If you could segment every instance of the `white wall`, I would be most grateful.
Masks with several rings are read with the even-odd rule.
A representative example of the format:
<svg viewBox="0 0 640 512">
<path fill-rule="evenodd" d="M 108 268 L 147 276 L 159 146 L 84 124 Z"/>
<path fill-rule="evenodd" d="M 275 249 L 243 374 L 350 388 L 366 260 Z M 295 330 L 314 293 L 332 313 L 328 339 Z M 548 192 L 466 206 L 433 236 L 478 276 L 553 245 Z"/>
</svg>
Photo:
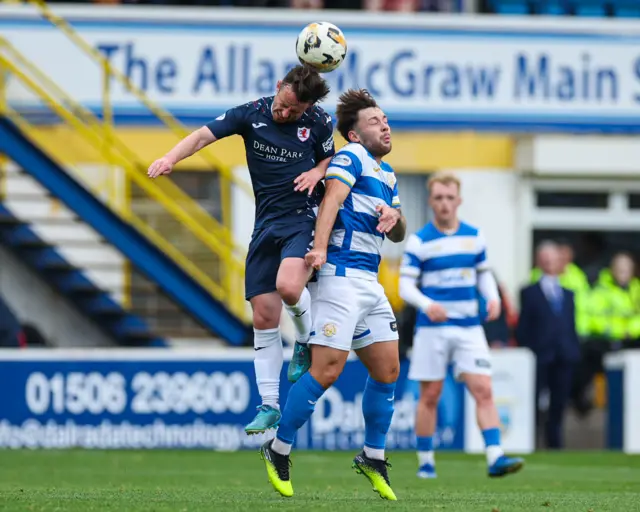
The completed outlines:
<svg viewBox="0 0 640 512">
<path fill-rule="evenodd" d="M 517 174 L 508 170 L 480 169 L 451 169 L 461 180 L 463 202 L 459 211 L 461 219 L 482 229 L 486 237 L 488 248 L 487 254 L 500 282 L 506 287 L 512 298 L 516 298 L 523 277 L 519 273 L 516 249 L 520 239 L 519 207 L 517 198 L 519 178 Z"/>
<path fill-rule="evenodd" d="M 82 316 L 69 304 L 57 294 L 43 281 L 4 247 L 0 246 L 0 291 L 5 301 L 23 323 L 30 323 L 34 325 L 40 330 L 50 343 L 59 346 L 74 346 L 81 347 L 104 346 L 113 346 L 111 340 L 89 321 Z"/>
</svg>

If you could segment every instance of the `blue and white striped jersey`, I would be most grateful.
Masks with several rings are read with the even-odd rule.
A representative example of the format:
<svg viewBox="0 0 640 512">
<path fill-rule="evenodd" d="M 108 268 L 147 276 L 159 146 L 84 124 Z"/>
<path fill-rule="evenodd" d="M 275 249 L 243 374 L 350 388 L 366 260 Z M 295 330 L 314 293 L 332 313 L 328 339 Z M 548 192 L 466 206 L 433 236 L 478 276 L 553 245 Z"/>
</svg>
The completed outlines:
<svg viewBox="0 0 640 512">
<path fill-rule="evenodd" d="M 376 281 L 381 258 L 380 251 L 385 236 L 376 231 L 379 216 L 376 210 L 377 205 L 385 205 L 396 208 L 400 207 L 397 186 L 397 180 L 392 168 L 384 162 L 378 164 L 373 156 L 359 143 L 350 143 L 345 146 L 333 157 L 326 174 L 326 180 L 337 179 L 349 186 L 351 190 L 339 212 L 329 241 L 327 261 L 318 274 L 363 278 Z"/>
<path fill-rule="evenodd" d="M 440 327 L 449 326 L 470 327 L 482 325 L 479 313 L 477 272 L 488 268 L 486 253 L 486 244 L 484 238 L 477 228 L 462 222 L 455 233 L 447 235 L 438 230 L 434 224 L 430 222 L 418 232 L 408 238 L 401 269 L 401 275 L 418 280 L 418 286 L 423 294 L 432 300 L 441 304 L 447 311 L 447 322 L 433 323 L 424 312 L 418 312 L 416 327 Z"/>
</svg>

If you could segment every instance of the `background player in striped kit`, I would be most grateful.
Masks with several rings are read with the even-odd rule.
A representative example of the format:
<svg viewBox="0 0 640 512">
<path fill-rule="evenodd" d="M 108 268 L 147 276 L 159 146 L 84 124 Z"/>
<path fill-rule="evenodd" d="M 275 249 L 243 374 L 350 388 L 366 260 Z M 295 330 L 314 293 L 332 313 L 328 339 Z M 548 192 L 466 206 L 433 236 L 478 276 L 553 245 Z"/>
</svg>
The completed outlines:
<svg viewBox="0 0 640 512">
<path fill-rule="evenodd" d="M 387 118 L 366 90 L 351 90 L 341 95 L 337 108 L 338 130 L 349 143 L 338 152 L 332 160 L 326 173 L 326 193 L 318 214 L 313 249 L 306 255 L 306 261 L 319 271 L 317 283 L 311 283 L 313 331 L 309 343 L 312 347 L 312 366 L 290 390 L 275 441 L 265 443 L 261 449 L 270 482 L 282 496 L 292 496 L 293 490 L 289 475 L 289 456 L 296 432 L 310 417 L 320 396 L 339 378 L 351 348 L 355 351 L 369 372 L 362 399 L 365 433 L 364 450 L 352 460 L 357 472 L 365 475 L 383 499 L 397 500 L 390 486 L 384 449 L 394 410 L 395 385 L 399 370 L 398 333 L 396 321 L 391 306 L 377 278 L 380 261 L 380 250 L 385 237 L 398 243 L 405 238 L 406 222 L 401 213 L 396 178 L 392 168 L 381 159 L 391 151 L 391 136 Z"/>
<path fill-rule="evenodd" d="M 500 444 L 500 421 L 492 396 L 490 354 L 479 314 L 478 290 L 487 301 L 488 319 L 493 320 L 499 316 L 501 307 L 497 286 L 488 266 L 484 238 L 477 228 L 460 221 L 456 214 L 461 201 L 459 180 L 451 174 L 436 174 L 429 181 L 429 202 L 434 212 L 435 219 L 408 239 L 401 269 L 400 294 L 405 301 L 415 307 L 418 311 L 409 378 L 420 382 L 420 396 L 416 417 L 416 430 L 419 465 L 418 476 L 422 478 L 436 478 L 433 439 L 436 423 L 437 406 L 449 363 L 453 361 L 456 378 L 463 380 L 476 402 L 478 423 L 485 441 L 489 477 L 496 477 L 519 471 L 524 460 L 505 456 Z"/>
</svg>

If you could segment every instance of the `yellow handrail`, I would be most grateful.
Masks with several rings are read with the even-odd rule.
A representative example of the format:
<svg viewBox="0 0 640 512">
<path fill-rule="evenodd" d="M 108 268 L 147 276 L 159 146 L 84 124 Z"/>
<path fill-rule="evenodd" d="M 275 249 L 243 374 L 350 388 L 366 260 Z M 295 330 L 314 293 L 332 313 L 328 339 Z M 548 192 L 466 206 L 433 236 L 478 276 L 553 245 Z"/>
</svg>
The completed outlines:
<svg viewBox="0 0 640 512">
<path fill-rule="evenodd" d="M 72 99 L 5 40 L 0 39 L 0 72 L 9 71 L 48 106 L 53 112 L 66 122 L 104 157 L 105 162 L 123 169 L 129 178 L 159 204 L 213 253 L 218 255 L 225 266 L 221 273 L 222 285 L 215 282 L 178 249 L 155 231 L 145 222 L 127 208 L 117 211 L 186 271 L 216 298 L 227 303 L 231 310 L 240 317 L 244 317 L 244 303 L 241 293 L 242 287 L 237 285 L 245 272 L 242 262 L 226 243 L 224 237 L 220 239 L 200 222 L 205 212 L 197 208 L 193 206 L 194 201 L 169 180 L 153 183 L 147 178 L 143 167 L 133 153 L 119 139 L 107 124 L 100 123 L 94 114 Z M 33 130 L 29 122 L 8 105 L 4 105 L 6 115 L 28 133 Z M 215 220 L 207 216 L 211 225 L 215 226 Z"/>
<path fill-rule="evenodd" d="M 77 33 L 65 19 L 59 16 L 49 8 L 44 0 L 28 0 L 31 4 L 35 5 L 43 16 L 66 35 L 72 42 L 93 59 L 111 76 L 124 86 L 127 91 L 134 95 L 136 99 L 143 104 L 175 134 L 183 139 L 190 132 L 174 116 L 157 104 L 153 102 L 122 73 L 118 70 L 110 66 L 107 59 Z M 253 197 L 252 189 L 247 183 L 234 175 L 230 168 L 217 159 L 209 150 L 203 150 L 200 155 L 227 179 L 246 192 L 249 196 Z M 224 224 L 230 227 L 230 207 L 229 203 L 230 197 L 223 195 L 222 199 L 223 203 L 222 207 L 225 218 Z"/>
<path fill-rule="evenodd" d="M 46 75 L 22 55 L 7 41 L 0 38 L 0 49 L 4 48 L 15 61 L 29 72 L 38 80 L 61 98 L 65 104 L 72 105 L 74 114 L 81 119 L 81 121 L 90 125 L 106 144 L 110 140 L 129 162 L 134 163 L 142 169 L 144 165 L 135 154 L 118 138 L 110 127 L 106 129 L 96 116 L 89 110 L 69 96 Z M 178 202 L 183 207 L 187 208 L 192 215 L 212 234 L 221 234 L 224 229 L 217 221 L 207 213 L 194 201 L 176 185 L 169 180 L 157 180 L 155 184 Z"/>
</svg>

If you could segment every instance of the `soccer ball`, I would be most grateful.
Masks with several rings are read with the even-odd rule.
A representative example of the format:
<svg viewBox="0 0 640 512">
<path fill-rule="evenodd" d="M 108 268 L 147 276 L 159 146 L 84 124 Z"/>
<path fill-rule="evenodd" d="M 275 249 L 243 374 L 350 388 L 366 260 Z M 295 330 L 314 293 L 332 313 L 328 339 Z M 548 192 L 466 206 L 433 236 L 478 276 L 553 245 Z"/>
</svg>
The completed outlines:
<svg viewBox="0 0 640 512">
<path fill-rule="evenodd" d="M 318 22 L 307 25 L 300 33 L 296 42 L 296 49 L 297 55 L 301 63 L 310 65 L 320 72 L 324 73 L 332 71 L 339 67 L 345 58 L 347 51 L 347 45 L 346 40 L 341 30 L 336 26 L 327 22 Z"/>
</svg>

